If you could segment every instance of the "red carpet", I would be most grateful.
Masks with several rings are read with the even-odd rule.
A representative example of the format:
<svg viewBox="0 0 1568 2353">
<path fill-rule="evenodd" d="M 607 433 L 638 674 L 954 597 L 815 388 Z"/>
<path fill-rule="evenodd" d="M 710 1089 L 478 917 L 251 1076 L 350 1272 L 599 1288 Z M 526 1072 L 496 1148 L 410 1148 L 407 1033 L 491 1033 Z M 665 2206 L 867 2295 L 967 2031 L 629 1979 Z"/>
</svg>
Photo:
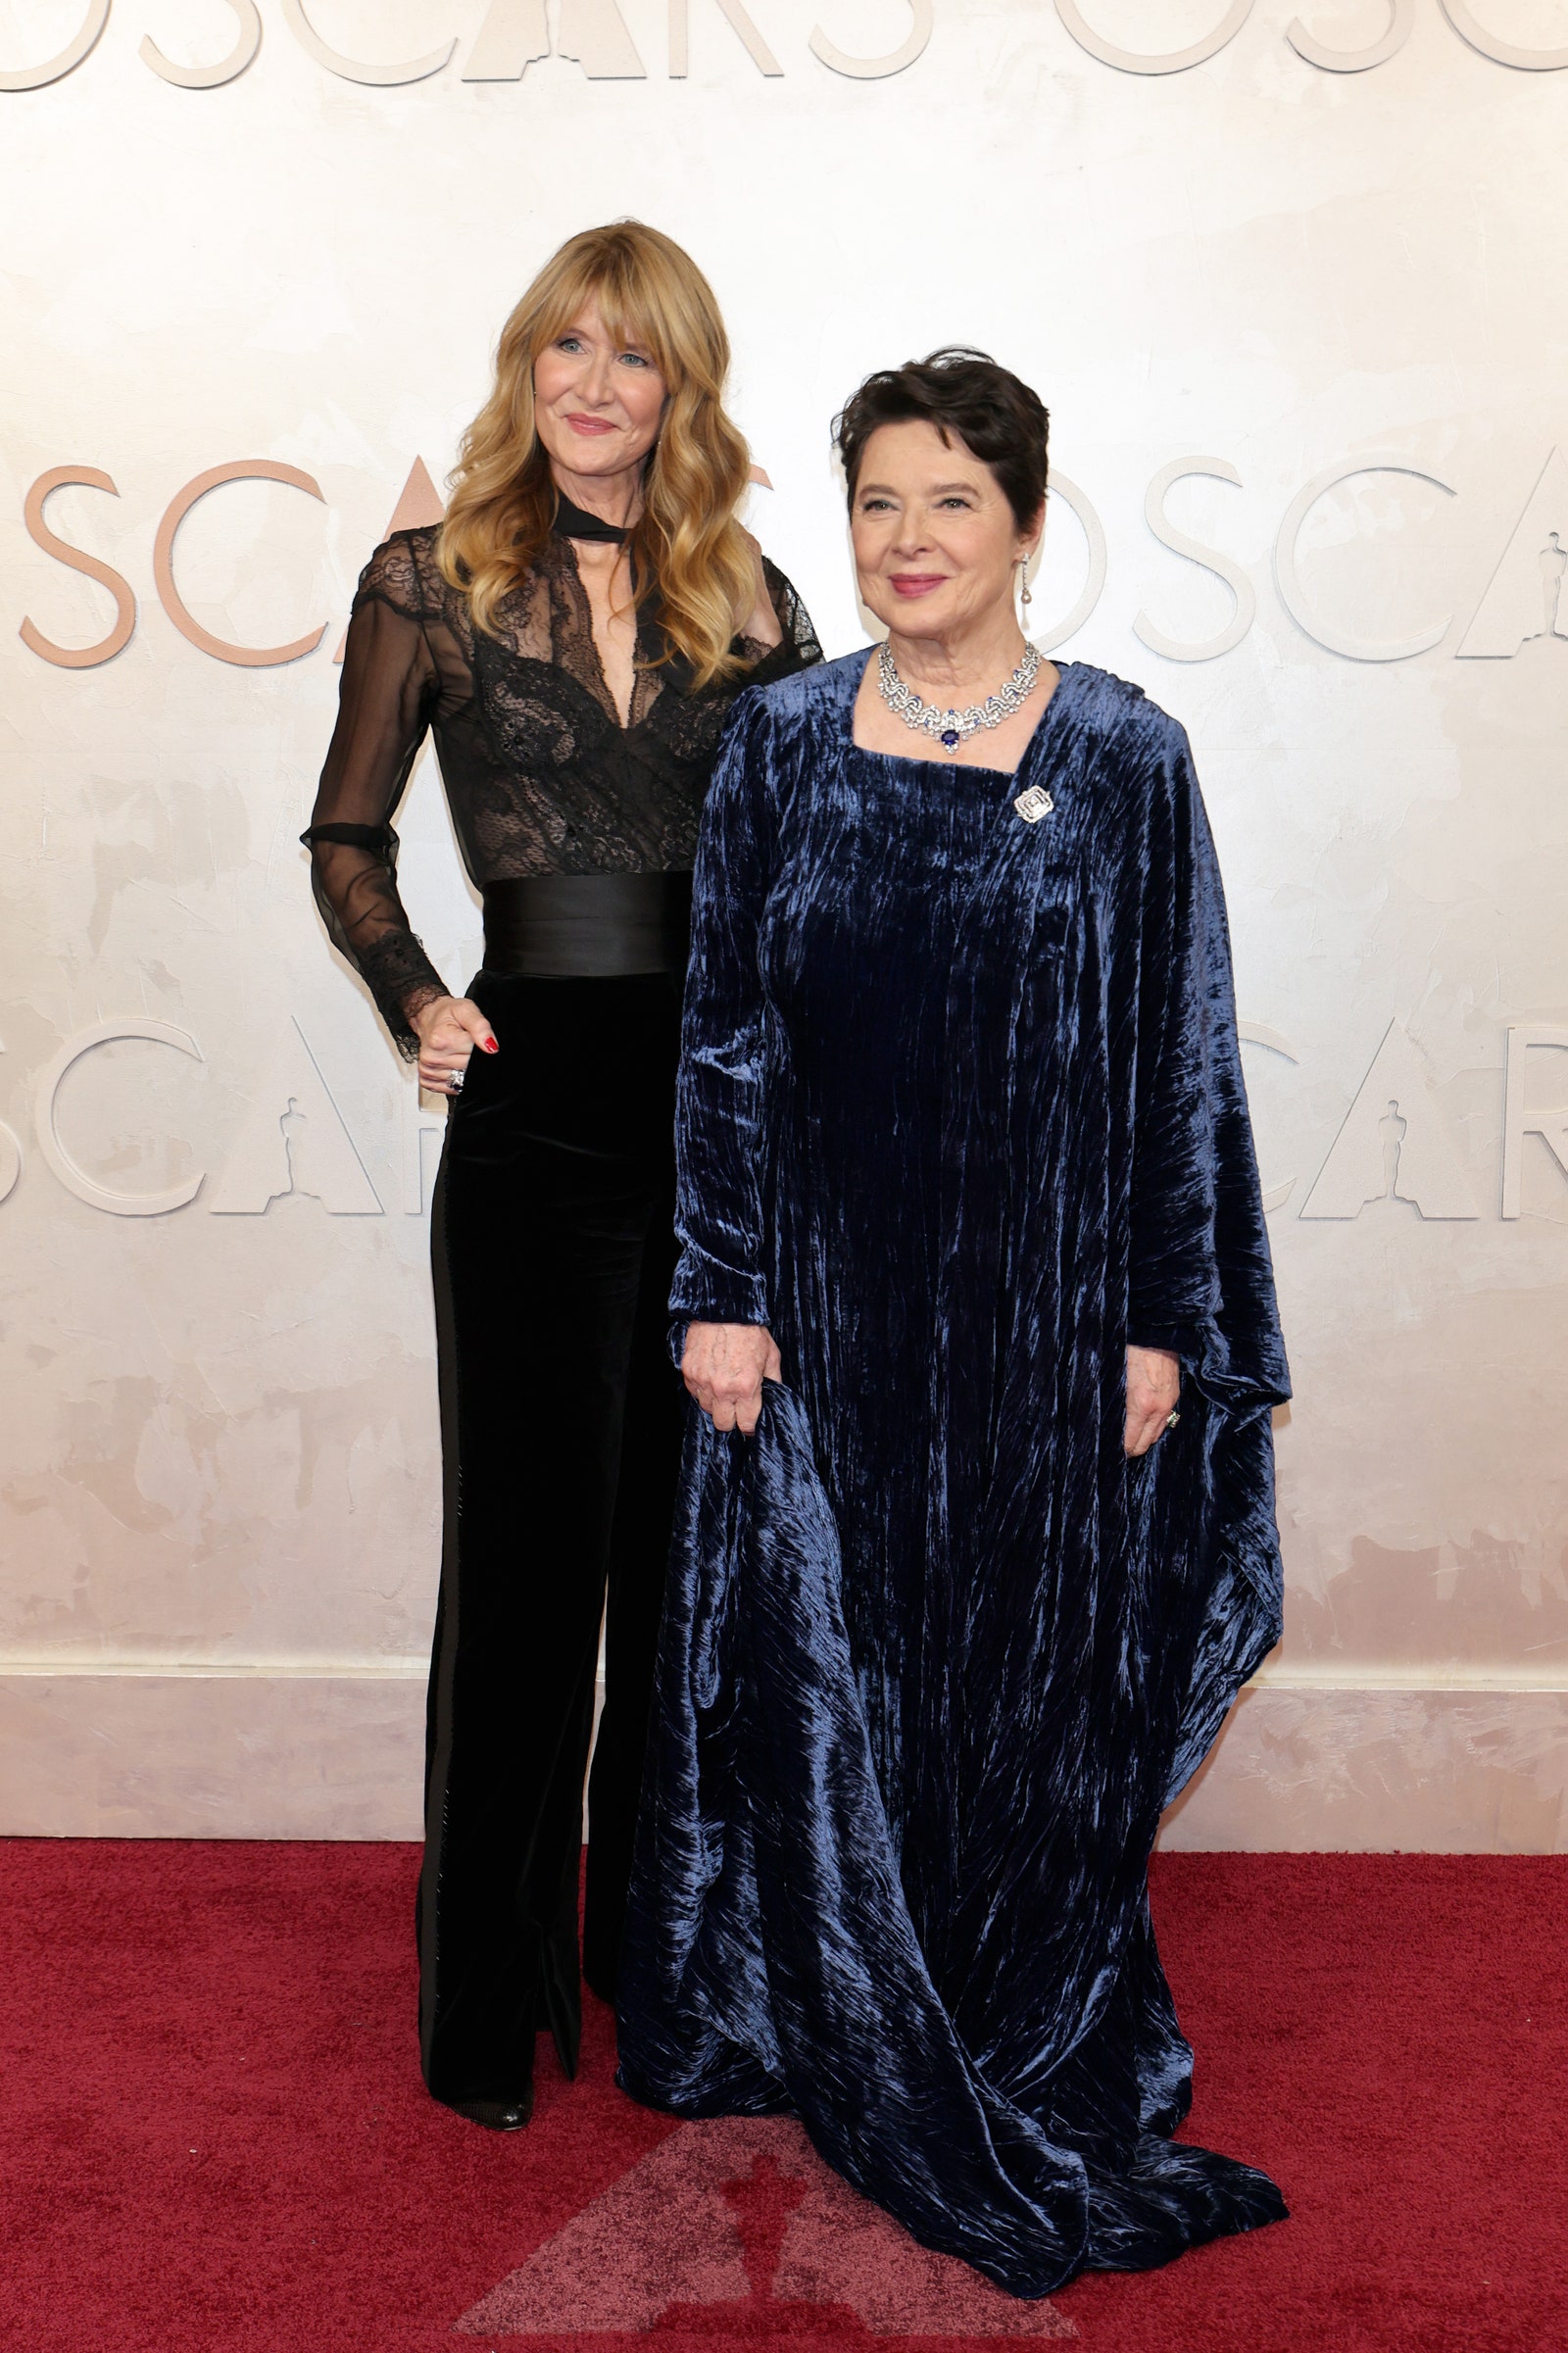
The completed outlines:
<svg viewBox="0 0 1568 2353">
<path fill-rule="evenodd" d="M 419 2088 L 413 2038 L 413 1849 L 386 1846 L 2 1842 L 5 2259 L 0 2280 L 0 2343 L 33 2353 L 686 2353 L 732 2344 L 977 2353 L 1018 2333 L 1078 2342 L 1086 2353 L 1568 2353 L 1566 1858 L 1173 1856 L 1156 1860 L 1155 1913 L 1184 2023 L 1200 2054 L 1193 2136 L 1266 2166 L 1284 2185 L 1294 2219 L 1145 2277 L 1085 2279 L 1045 2306 L 1015 2307 L 957 2267 L 931 2262 L 817 2166 L 786 2123 L 671 2128 L 615 2093 L 609 2016 L 592 2002 L 582 2080 L 568 2087 L 546 2062 L 532 2130 L 503 2140 L 432 2107 Z"/>
</svg>

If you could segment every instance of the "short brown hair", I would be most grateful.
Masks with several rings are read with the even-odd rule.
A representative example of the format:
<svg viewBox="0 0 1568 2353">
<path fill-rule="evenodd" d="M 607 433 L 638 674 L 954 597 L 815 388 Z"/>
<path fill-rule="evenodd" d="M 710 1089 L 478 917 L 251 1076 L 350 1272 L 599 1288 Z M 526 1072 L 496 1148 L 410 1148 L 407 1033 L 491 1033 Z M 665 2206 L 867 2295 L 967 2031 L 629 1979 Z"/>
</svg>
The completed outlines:
<svg viewBox="0 0 1568 2353">
<path fill-rule="evenodd" d="M 834 422 L 834 439 L 845 466 L 849 499 L 853 502 L 863 453 L 870 436 L 883 425 L 919 419 L 933 424 L 946 445 L 955 437 L 990 468 L 1007 499 L 1019 529 L 1028 529 L 1037 519 L 1047 491 L 1049 413 L 1032 388 L 982 352 L 965 347 L 944 347 L 923 360 L 872 374 L 862 382 Z"/>
</svg>

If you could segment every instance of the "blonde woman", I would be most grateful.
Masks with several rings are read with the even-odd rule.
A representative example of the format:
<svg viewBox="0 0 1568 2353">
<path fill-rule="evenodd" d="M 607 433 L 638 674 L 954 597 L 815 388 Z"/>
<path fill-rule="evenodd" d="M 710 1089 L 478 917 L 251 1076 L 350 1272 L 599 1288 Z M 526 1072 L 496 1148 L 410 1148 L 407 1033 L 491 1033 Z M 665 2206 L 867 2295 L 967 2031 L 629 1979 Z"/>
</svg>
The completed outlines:
<svg viewBox="0 0 1568 2353">
<path fill-rule="evenodd" d="M 418 1904 L 421 2061 L 433 2096 L 481 2126 L 513 2131 L 530 2118 L 535 2032 L 548 2028 L 569 2075 L 580 2032 L 577 1904 L 582 1788 L 592 1725 L 600 1621 L 608 1602 L 606 1708 L 594 1759 L 584 1960 L 590 1985 L 608 1999 L 614 1988 L 680 1441 L 680 1384 L 664 1349 L 673 1242 L 673 1092 L 696 835 L 718 737 L 736 692 L 820 659 L 805 610 L 736 518 L 750 474 L 747 447 L 723 409 L 728 343 L 711 290 L 683 249 L 652 228 L 628 221 L 574 236 L 547 264 L 505 324 L 492 395 L 465 437 L 445 523 L 394 535 L 364 571 L 350 627 L 337 722 L 309 833 L 317 894 L 333 939 L 358 968 L 423 1084 L 453 1097 L 432 1229 L 447 1505 L 428 1717 L 425 1857 Z M 484 904 L 484 963 L 466 995 L 454 997 L 421 951 L 398 895 L 393 819 L 425 730 L 433 730 L 458 843 Z"/>
</svg>

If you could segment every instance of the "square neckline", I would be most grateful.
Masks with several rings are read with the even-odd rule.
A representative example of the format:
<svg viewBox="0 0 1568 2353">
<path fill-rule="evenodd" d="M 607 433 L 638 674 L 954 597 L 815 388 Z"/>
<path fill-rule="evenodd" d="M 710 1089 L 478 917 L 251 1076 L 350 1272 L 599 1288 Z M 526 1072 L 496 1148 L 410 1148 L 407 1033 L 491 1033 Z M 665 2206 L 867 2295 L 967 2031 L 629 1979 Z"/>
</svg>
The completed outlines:
<svg viewBox="0 0 1568 2353">
<path fill-rule="evenodd" d="M 885 752 L 860 744 L 855 737 L 855 711 L 867 665 L 878 650 L 878 642 L 865 646 L 848 703 L 848 748 L 866 759 L 914 767 L 932 767 L 945 774 L 959 772 L 1008 783 L 1017 780 L 1038 751 L 1054 712 L 1062 699 L 1069 680 L 1084 666 L 1074 662 L 1056 665 L 1059 676 L 1013 769 L 1007 770 L 982 763 L 940 759 L 927 755 Z"/>
</svg>

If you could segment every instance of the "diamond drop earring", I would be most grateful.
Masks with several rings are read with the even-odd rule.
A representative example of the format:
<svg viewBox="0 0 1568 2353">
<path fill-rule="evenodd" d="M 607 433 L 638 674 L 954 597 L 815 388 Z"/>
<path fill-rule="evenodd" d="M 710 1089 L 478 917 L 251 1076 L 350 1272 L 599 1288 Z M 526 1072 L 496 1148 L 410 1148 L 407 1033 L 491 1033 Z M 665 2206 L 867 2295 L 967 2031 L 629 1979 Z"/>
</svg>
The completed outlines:
<svg viewBox="0 0 1568 2353">
<path fill-rule="evenodd" d="M 1026 553 L 1018 562 L 1018 582 L 1020 607 L 1027 608 L 1032 602 L 1032 593 L 1029 587 L 1027 575 L 1028 557 Z"/>
</svg>

